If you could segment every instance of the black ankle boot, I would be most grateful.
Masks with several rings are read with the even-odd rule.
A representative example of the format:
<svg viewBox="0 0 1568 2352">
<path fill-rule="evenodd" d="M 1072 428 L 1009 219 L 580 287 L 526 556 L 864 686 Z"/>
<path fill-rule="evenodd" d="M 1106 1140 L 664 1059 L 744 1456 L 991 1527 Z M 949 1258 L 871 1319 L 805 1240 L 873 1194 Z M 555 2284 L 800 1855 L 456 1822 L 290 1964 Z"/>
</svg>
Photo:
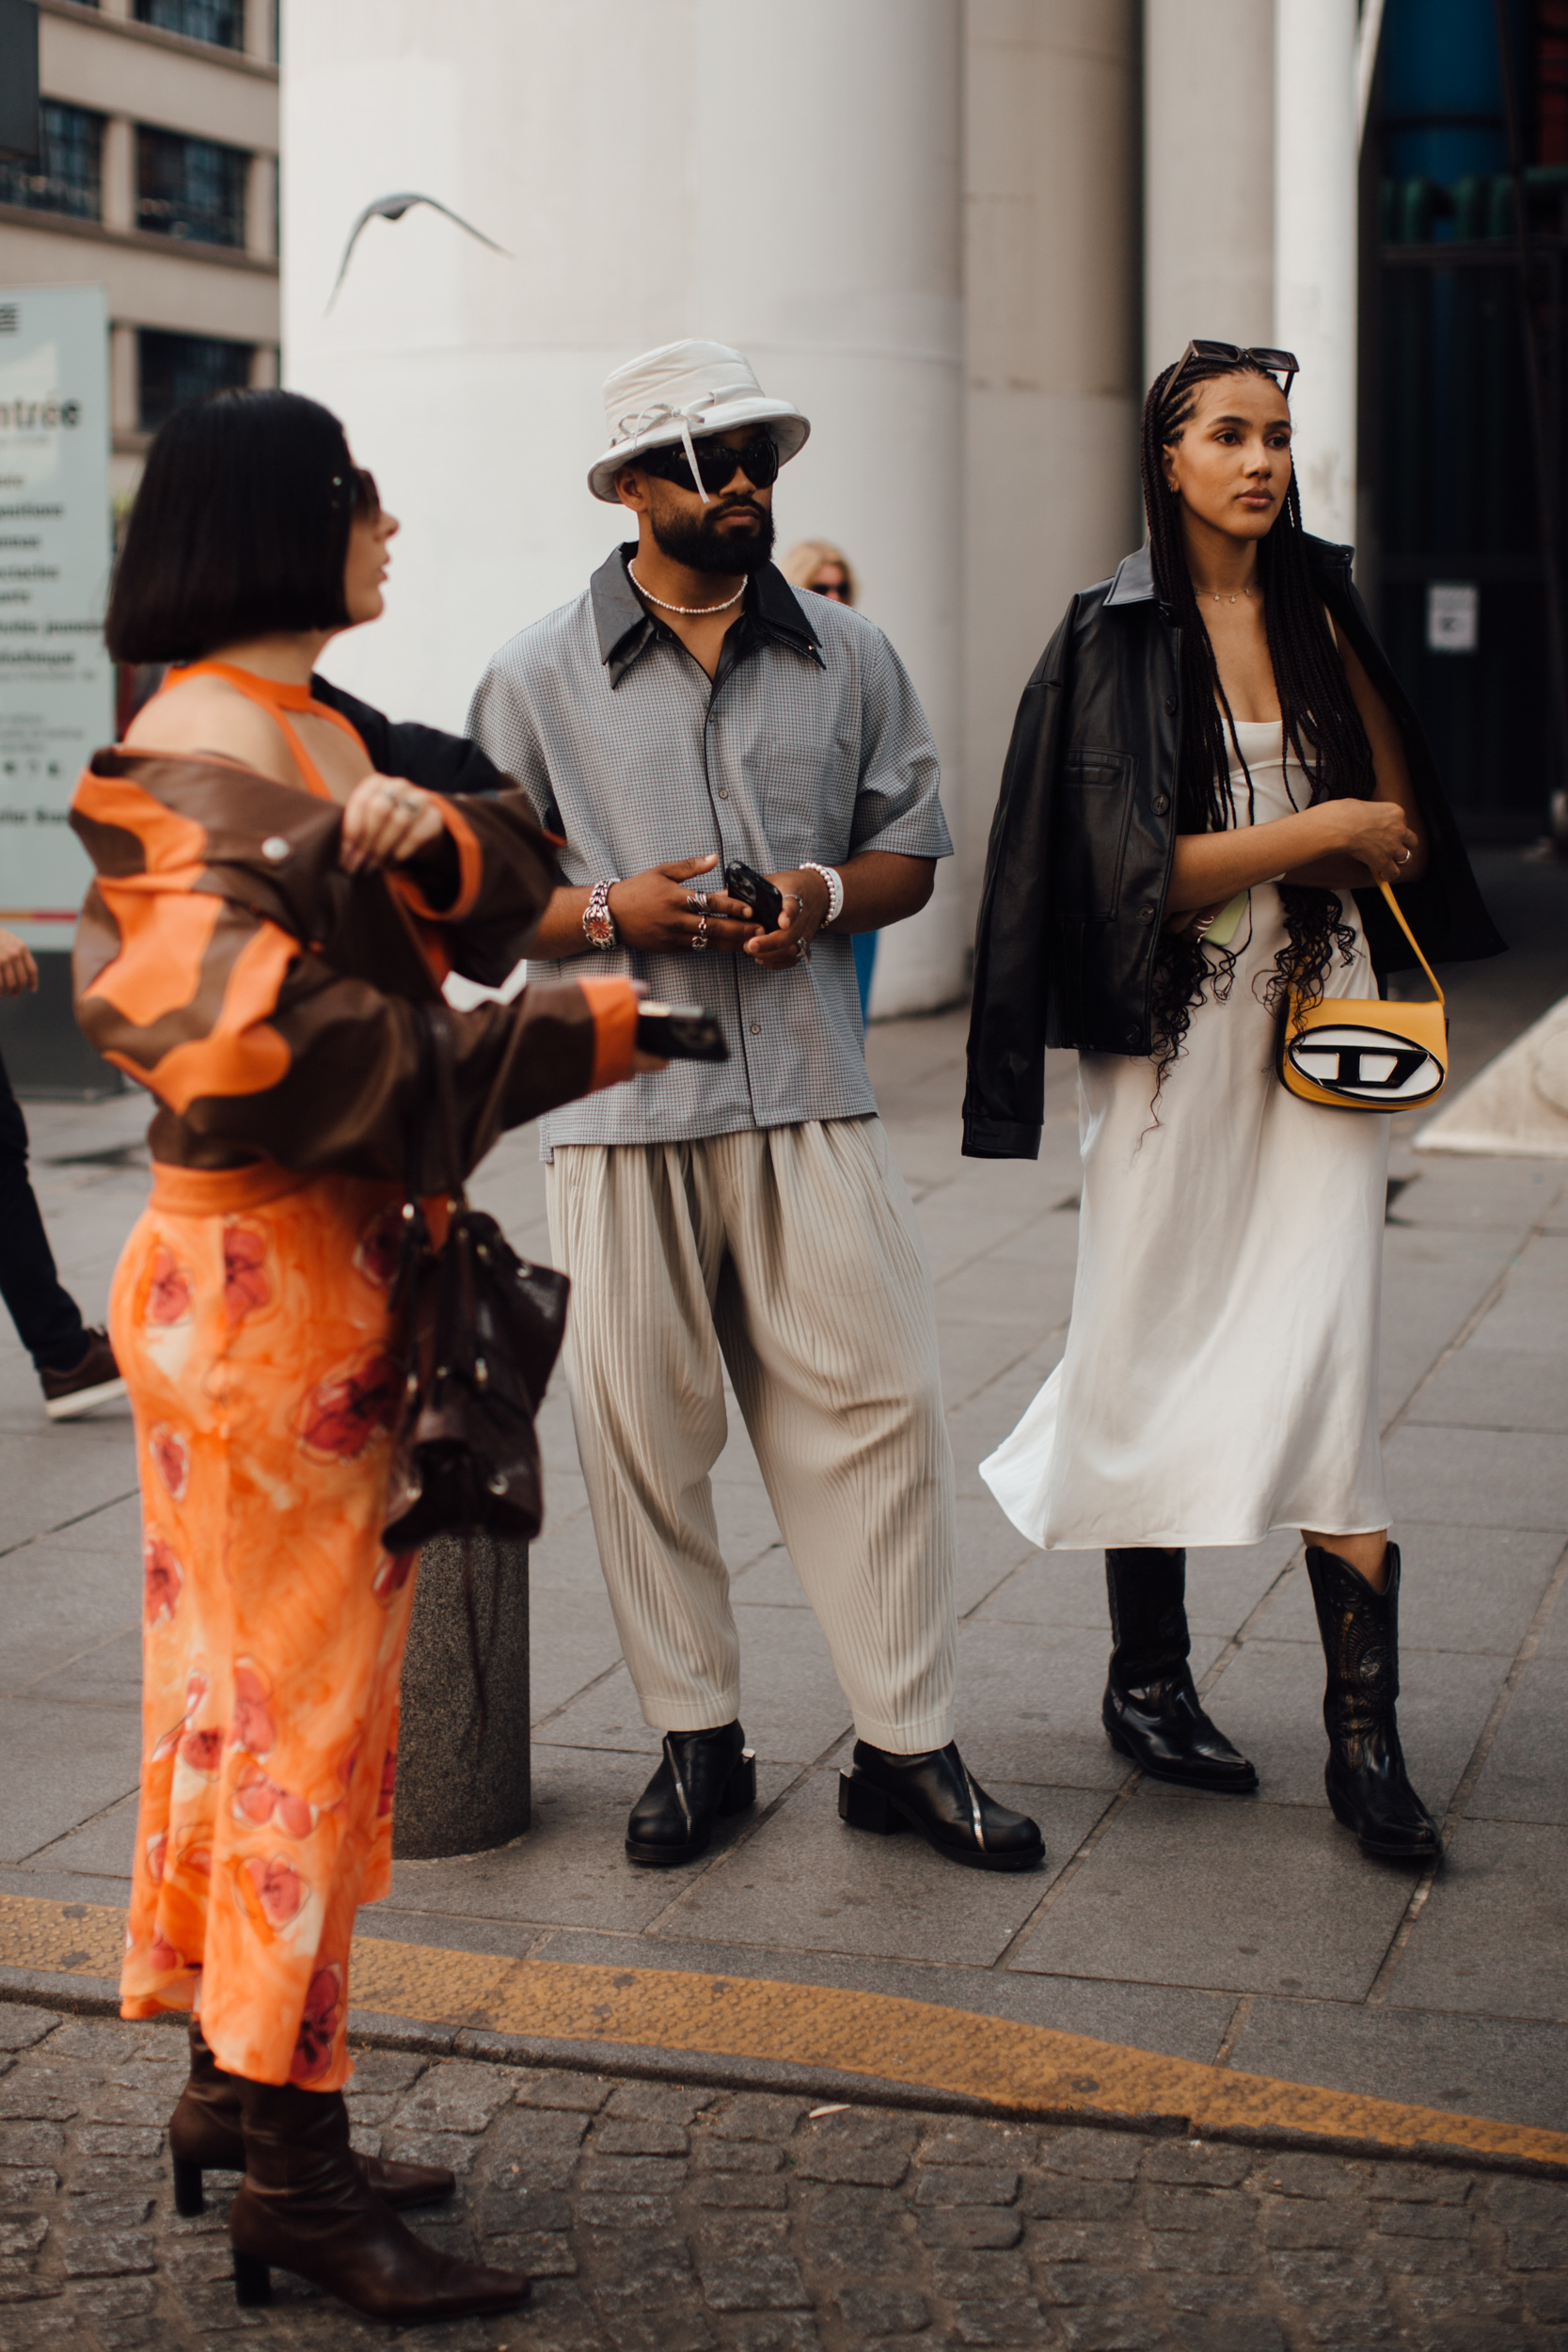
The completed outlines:
<svg viewBox="0 0 1568 2352">
<path fill-rule="evenodd" d="M 1258 1788 L 1256 1769 L 1217 1730 L 1199 1703 L 1188 1663 L 1190 1642 L 1184 1605 L 1185 1552 L 1144 1548 L 1106 1550 L 1105 1559 L 1113 1645 L 1101 1718 L 1112 1746 L 1150 1776 L 1195 1789 L 1225 1793 L 1250 1793 Z"/>
<path fill-rule="evenodd" d="M 626 1853 L 633 1863 L 654 1867 L 678 1866 L 696 1859 L 709 1848 L 715 1819 L 737 1814 L 756 1803 L 754 1753 L 746 1746 L 738 1721 L 713 1730 L 664 1735 L 662 1760 L 629 1816 Z"/>
<path fill-rule="evenodd" d="M 1323 1548 L 1307 1547 L 1306 1558 L 1327 1667 L 1323 1713 L 1330 1749 L 1325 1773 L 1326 1794 L 1337 1820 L 1357 1834 L 1363 1852 L 1377 1858 L 1431 1861 L 1444 1851 L 1436 1825 L 1408 1781 L 1397 1726 L 1399 1548 L 1390 1542 L 1386 1549 L 1387 1585 L 1380 1594 L 1344 1560 Z"/>
<path fill-rule="evenodd" d="M 190 2218 L 204 2211 L 203 2173 L 207 2170 L 245 2171 L 239 2078 L 223 2072 L 205 2039 L 198 2020 L 193 2019 L 189 2027 L 191 2074 L 170 2120 L 168 2134 L 176 2212 Z M 372 2189 L 393 2210 L 418 2207 L 449 2199 L 455 2191 L 455 2177 L 448 2168 L 398 2162 L 356 2153 L 355 2160 Z"/>
<path fill-rule="evenodd" d="M 969 1773 L 954 1742 L 938 1751 L 906 1755 L 892 1754 L 856 1740 L 850 1772 L 840 1774 L 838 1814 L 851 1826 L 888 1836 L 907 1826 L 920 1832 L 940 1853 L 972 1867 L 1016 1871 L 1044 1861 L 1043 1838 L 1036 1821 L 997 1804 Z"/>
</svg>

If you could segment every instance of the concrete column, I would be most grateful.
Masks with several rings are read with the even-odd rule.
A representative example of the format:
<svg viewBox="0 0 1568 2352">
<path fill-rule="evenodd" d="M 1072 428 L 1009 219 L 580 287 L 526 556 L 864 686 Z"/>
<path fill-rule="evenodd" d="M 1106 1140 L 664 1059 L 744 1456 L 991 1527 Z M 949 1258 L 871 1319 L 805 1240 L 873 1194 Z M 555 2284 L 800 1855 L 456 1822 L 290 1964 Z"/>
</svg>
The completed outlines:
<svg viewBox="0 0 1568 2352">
<path fill-rule="evenodd" d="M 401 713 L 456 725 L 485 658 L 514 630 L 574 595 L 626 525 L 589 498 L 582 476 L 603 444 L 602 376 L 638 350 L 690 333 L 732 342 L 814 419 L 813 441 L 780 479 L 780 542 L 823 533 L 847 546 L 864 582 L 864 603 L 907 660 L 937 730 L 954 818 L 962 825 L 959 721 L 960 573 L 959 0 L 798 0 L 788 14 L 701 0 L 634 10 L 619 0 L 469 0 L 459 9 L 424 0 L 288 0 L 284 27 L 285 379 L 336 405 L 404 523 L 388 620 L 331 654 L 332 675 Z M 885 937 L 878 1007 L 891 1012 L 945 1001 L 961 984 L 966 920 L 950 869 L 926 914 Z M 366 229 L 335 308 L 326 307 L 348 228 L 367 200 L 399 189 L 434 195 L 510 250 L 496 256 L 429 209 Z"/>
<path fill-rule="evenodd" d="M 1297 471 L 1307 530 L 1334 540 L 1353 541 L 1355 531 L 1355 441 L 1357 326 L 1357 236 L 1356 0 L 1275 0 L 1275 340 L 1294 351 L 1303 366 L 1292 394 Z"/>
<path fill-rule="evenodd" d="M 277 195 L 278 161 L 269 154 L 253 154 L 249 159 L 246 186 L 245 250 L 251 256 L 270 260 L 276 258 L 277 242 Z"/>
<path fill-rule="evenodd" d="M 420 1553 L 404 1675 L 393 1827 L 394 1852 L 406 1859 L 486 1851 L 526 1832 L 531 1817 L 528 1544 L 475 1534 L 468 1542 L 467 1577 L 484 1693 L 483 1743 L 465 1584 L 465 1542 L 453 1534 L 436 1538 Z"/>
<path fill-rule="evenodd" d="M 1137 11 L 1132 0 L 967 0 L 965 14 L 965 772 L 969 782 L 961 853 L 970 921 L 1011 723 L 1023 685 L 1075 590 L 1105 576 L 1142 534 L 1137 495 L 1138 315 L 1137 231 Z"/>
<path fill-rule="evenodd" d="M 272 63 L 277 56 L 275 26 L 278 0 L 246 0 L 245 14 L 245 54 L 257 61 Z"/>
<path fill-rule="evenodd" d="M 116 321 L 111 326 L 110 349 L 111 428 L 115 436 L 136 433 L 140 428 L 139 406 L 139 377 L 136 328 Z"/>
<path fill-rule="evenodd" d="M 135 127 L 129 119 L 115 115 L 104 121 L 100 162 L 103 226 L 121 234 L 135 228 Z"/>
<path fill-rule="evenodd" d="M 1144 389 L 1159 370 L 1176 358 L 1195 334 L 1250 344 L 1274 341 L 1275 124 L 1274 10 L 1267 0 L 1145 0 Z M 1338 8 L 1342 0 L 1305 0 L 1305 10 Z"/>
</svg>

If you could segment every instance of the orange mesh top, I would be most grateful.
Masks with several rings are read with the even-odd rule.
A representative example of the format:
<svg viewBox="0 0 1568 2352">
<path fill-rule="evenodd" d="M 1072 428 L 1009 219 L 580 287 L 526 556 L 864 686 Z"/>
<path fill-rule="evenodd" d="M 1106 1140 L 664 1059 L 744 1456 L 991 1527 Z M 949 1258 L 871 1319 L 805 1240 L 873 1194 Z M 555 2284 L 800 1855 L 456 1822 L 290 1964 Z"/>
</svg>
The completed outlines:
<svg viewBox="0 0 1568 2352">
<path fill-rule="evenodd" d="M 219 676 L 247 698 L 270 711 L 285 739 L 307 789 L 320 797 L 334 799 L 286 713 L 295 710 L 324 719 L 340 728 L 370 759 L 370 754 L 357 731 L 340 711 L 313 700 L 307 686 L 291 685 L 218 660 L 202 660 L 170 672 L 157 691 L 160 694 L 198 675 Z"/>
</svg>

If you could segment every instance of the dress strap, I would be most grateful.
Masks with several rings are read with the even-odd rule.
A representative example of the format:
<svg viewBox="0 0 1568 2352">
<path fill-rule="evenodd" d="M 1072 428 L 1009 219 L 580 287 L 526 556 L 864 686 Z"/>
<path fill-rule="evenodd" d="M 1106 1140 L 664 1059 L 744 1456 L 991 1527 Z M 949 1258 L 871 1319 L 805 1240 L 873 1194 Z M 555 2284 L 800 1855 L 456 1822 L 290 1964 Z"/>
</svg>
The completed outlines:
<svg viewBox="0 0 1568 2352">
<path fill-rule="evenodd" d="M 339 711 L 312 699 L 308 686 L 294 685 L 217 660 L 200 660 L 170 671 L 158 690 L 160 694 L 198 675 L 216 675 L 272 715 L 284 738 L 308 789 L 319 797 L 335 799 L 287 714 L 292 711 L 323 718 L 338 727 L 370 758 L 369 751 L 356 727 Z"/>
</svg>

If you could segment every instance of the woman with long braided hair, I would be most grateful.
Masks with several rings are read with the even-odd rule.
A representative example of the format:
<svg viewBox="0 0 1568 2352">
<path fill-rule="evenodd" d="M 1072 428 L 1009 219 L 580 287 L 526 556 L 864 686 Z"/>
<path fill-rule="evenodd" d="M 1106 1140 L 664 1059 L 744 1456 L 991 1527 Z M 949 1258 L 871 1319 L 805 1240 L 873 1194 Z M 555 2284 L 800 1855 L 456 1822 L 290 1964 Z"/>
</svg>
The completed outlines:
<svg viewBox="0 0 1568 2352">
<path fill-rule="evenodd" d="M 1305 534 L 1292 463 L 1289 354 L 1196 343 L 1151 386 L 1143 413 L 1142 476 L 1149 541 L 1108 583 L 1079 595 L 1024 694 L 992 836 L 977 947 L 964 1149 L 984 1157 L 1037 1152 L 1043 1047 L 1079 1046 L 1084 1196 L 1072 1319 L 1063 1362 L 981 1472 L 1014 1524 L 1047 1549 L 1105 1549 L 1114 1645 L 1102 1719 L 1113 1746 L 1148 1772 L 1192 1788 L 1249 1792 L 1258 1774 L 1203 1712 L 1191 1677 L 1184 1597 L 1186 1547 L 1254 1545 L 1279 1527 L 1300 1529 L 1327 1661 L 1328 1800 L 1369 1854 L 1424 1861 L 1442 1851 L 1437 1827 L 1406 1777 L 1396 1722 L 1399 1548 L 1390 1541 L 1376 1407 L 1377 1323 L 1388 1138 L 1386 1114 L 1344 1115 L 1291 1096 L 1274 1073 L 1276 1030 L 1285 997 L 1372 996 L 1399 935 L 1372 886 L 1398 884 L 1431 952 L 1452 956 L 1497 950 L 1422 741 L 1348 580 L 1350 554 Z"/>
</svg>

